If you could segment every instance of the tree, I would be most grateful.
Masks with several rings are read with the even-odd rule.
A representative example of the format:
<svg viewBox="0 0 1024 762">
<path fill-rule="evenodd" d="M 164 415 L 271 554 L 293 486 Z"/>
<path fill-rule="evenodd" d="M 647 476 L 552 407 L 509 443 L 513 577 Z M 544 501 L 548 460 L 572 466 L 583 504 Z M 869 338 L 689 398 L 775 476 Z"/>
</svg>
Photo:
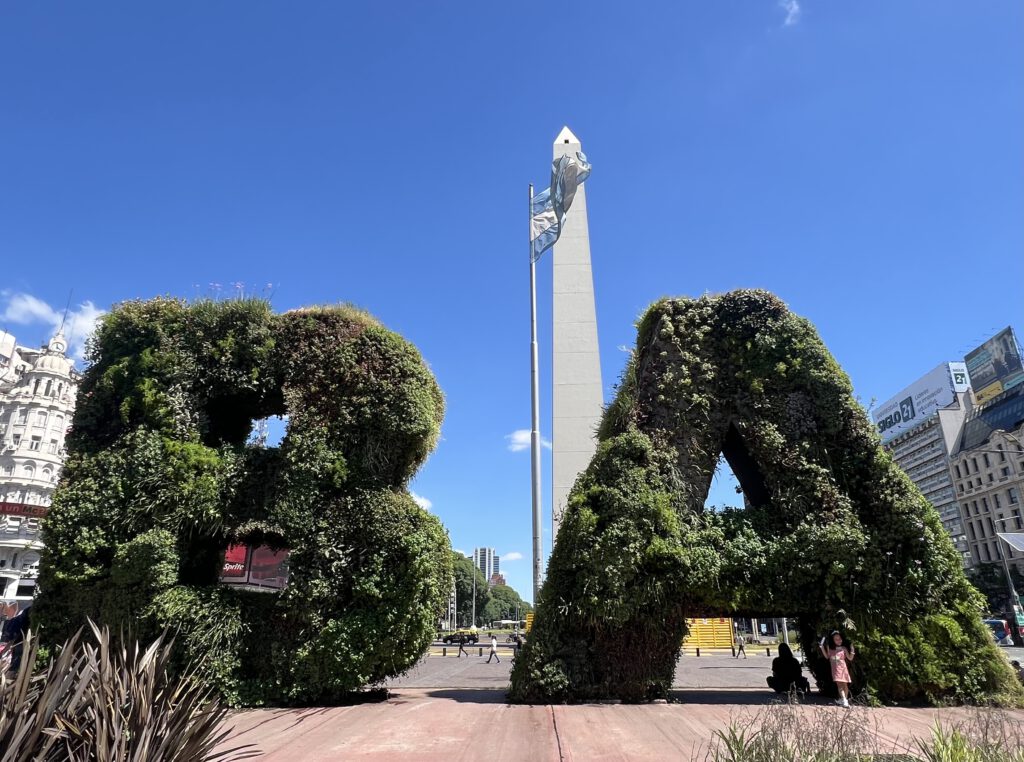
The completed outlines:
<svg viewBox="0 0 1024 762">
<path fill-rule="evenodd" d="M 486 621 L 495 621 L 501 619 L 508 619 L 523 618 L 532 608 L 529 603 L 525 602 L 514 589 L 506 585 L 497 585 L 490 589 L 490 599 L 485 610 Z"/>
<path fill-rule="evenodd" d="M 454 552 L 454 563 L 455 583 L 457 602 L 457 622 L 460 627 L 469 626 L 473 624 L 479 627 L 486 621 L 485 609 L 490 599 L 490 593 L 487 582 L 482 573 L 473 564 L 472 559 L 460 553 Z M 476 581 L 476 621 L 472 622 L 473 614 L 473 579 L 475 575 Z"/>
</svg>

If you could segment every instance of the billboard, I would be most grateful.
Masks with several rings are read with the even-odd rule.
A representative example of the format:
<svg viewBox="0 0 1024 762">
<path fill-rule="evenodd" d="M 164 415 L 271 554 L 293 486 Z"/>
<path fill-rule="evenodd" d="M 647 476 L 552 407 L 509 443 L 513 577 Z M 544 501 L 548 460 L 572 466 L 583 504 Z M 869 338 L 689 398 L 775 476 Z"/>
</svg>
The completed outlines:
<svg viewBox="0 0 1024 762">
<path fill-rule="evenodd" d="M 42 518 L 48 514 L 48 506 L 0 501 L 0 515 L 33 517 Z"/>
<path fill-rule="evenodd" d="M 225 551 L 220 580 L 223 584 L 241 585 L 262 590 L 279 590 L 287 585 L 289 550 L 276 551 L 265 545 L 255 547 L 244 544 L 232 544 Z"/>
<path fill-rule="evenodd" d="M 887 401 L 872 412 L 872 418 L 877 425 L 884 444 L 924 421 L 936 411 L 953 403 L 956 393 L 969 389 L 967 369 L 963 363 L 943 363 Z"/>
<path fill-rule="evenodd" d="M 978 404 L 986 402 L 1004 391 L 1024 382 L 1024 367 L 1022 367 L 1021 352 L 1012 328 L 1008 327 L 966 355 L 965 361 Z"/>
</svg>

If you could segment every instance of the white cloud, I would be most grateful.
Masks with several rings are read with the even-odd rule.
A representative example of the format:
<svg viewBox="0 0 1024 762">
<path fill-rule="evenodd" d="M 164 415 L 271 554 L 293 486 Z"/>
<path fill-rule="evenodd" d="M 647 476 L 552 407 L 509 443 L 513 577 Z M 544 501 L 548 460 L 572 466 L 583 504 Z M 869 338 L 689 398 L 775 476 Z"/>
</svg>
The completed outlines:
<svg viewBox="0 0 1024 762">
<path fill-rule="evenodd" d="M 785 26 L 791 26 L 798 23 L 801 15 L 801 8 L 798 0 L 778 0 L 778 5 L 786 14 L 783 24 Z"/>
<path fill-rule="evenodd" d="M 433 505 L 432 501 L 427 498 L 420 495 L 414 492 L 410 492 L 413 499 L 419 506 L 425 510 L 429 511 L 432 509 Z"/>
<path fill-rule="evenodd" d="M 511 432 L 513 433 L 504 436 L 508 443 L 507 449 L 512 452 L 517 452 L 529 449 L 531 445 L 531 431 L 528 429 L 522 429 Z M 541 446 L 547 449 L 551 449 L 551 442 L 541 436 Z"/>
<path fill-rule="evenodd" d="M 514 561 L 521 560 L 523 557 L 522 553 L 513 551 L 505 554 L 500 555 L 500 559 L 504 562 L 509 561 Z"/>
<path fill-rule="evenodd" d="M 3 292 L 0 296 L 3 306 L 0 320 L 21 325 L 43 324 L 48 327 L 51 335 L 63 324 L 64 335 L 68 342 L 70 356 L 80 362 L 84 359 L 85 343 L 95 329 L 97 321 L 105 313 L 90 301 L 81 302 L 77 307 L 68 310 L 66 320 L 62 311 L 58 310 L 31 294 Z"/>
</svg>

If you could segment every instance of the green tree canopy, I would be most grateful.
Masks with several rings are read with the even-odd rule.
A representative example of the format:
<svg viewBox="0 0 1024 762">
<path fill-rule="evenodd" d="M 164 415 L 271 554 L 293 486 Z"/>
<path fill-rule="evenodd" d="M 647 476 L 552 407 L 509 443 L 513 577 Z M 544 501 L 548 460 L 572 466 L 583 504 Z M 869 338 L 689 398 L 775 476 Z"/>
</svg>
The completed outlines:
<svg viewBox="0 0 1024 762">
<path fill-rule="evenodd" d="M 457 622 L 460 627 L 481 626 L 485 623 L 485 609 L 490 599 L 490 594 L 487 582 L 482 572 L 473 565 L 471 558 L 456 552 L 454 556 L 454 568 L 457 603 Z M 474 576 L 476 580 L 475 588 L 476 592 L 476 620 L 473 622 L 473 606 Z"/>
</svg>

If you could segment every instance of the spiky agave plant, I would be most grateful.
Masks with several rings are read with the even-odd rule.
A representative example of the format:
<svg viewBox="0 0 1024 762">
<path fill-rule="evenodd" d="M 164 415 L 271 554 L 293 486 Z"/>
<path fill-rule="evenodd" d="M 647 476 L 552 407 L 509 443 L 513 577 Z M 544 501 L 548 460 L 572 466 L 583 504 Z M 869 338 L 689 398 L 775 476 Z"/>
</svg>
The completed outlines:
<svg viewBox="0 0 1024 762">
<path fill-rule="evenodd" d="M 227 710 L 191 668 L 178 676 L 171 670 L 172 644 L 164 634 L 144 649 L 136 642 L 126 645 L 111 638 L 109 629 L 90 623 L 92 640 L 83 639 L 81 630 L 68 640 L 40 671 L 32 671 L 38 655 L 38 639 L 30 632 L 26 635 L 21 666 L 13 676 L 0 676 L 0 762 L 34 762 L 38 760 L 92 760 L 106 762 L 156 760 L 177 761 L 244 759 L 258 754 L 249 746 L 213 751 L 229 734 L 222 726 Z"/>
</svg>

